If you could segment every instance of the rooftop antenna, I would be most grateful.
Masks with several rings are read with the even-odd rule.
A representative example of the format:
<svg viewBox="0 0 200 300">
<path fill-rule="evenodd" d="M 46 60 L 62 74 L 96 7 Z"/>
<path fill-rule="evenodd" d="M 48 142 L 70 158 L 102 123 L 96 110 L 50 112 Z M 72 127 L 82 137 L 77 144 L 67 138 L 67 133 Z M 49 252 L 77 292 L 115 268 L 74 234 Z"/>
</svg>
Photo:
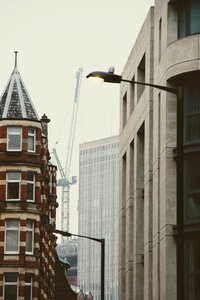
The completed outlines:
<svg viewBox="0 0 200 300">
<path fill-rule="evenodd" d="M 17 66 L 17 57 L 18 51 L 14 51 L 15 55 L 15 69 Z"/>
</svg>

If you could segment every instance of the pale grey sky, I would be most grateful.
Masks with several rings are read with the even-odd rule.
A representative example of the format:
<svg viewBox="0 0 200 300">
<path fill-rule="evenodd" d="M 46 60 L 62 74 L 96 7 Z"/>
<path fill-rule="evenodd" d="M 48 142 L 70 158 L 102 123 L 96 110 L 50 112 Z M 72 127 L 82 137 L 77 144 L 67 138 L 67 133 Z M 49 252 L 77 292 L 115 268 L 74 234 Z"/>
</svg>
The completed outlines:
<svg viewBox="0 0 200 300">
<path fill-rule="evenodd" d="M 45 113 L 51 120 L 49 127 L 49 144 L 51 149 L 58 140 L 57 150 L 61 161 L 65 166 L 67 140 L 75 87 L 75 74 L 79 67 L 84 68 L 80 97 L 74 152 L 71 171 L 71 175 L 78 175 L 78 152 L 80 143 L 107 137 L 118 134 L 119 112 L 119 87 L 115 85 L 95 85 L 85 78 L 88 73 L 95 70 L 107 71 L 110 66 L 115 66 L 116 73 L 121 73 L 137 36 L 150 7 L 155 0 L 30 0 L 0 0 L 0 92 L 1 94 L 14 67 L 14 50 L 19 51 L 18 60 L 18 68 L 36 108 L 37 112 L 41 116 Z M 76 211 L 78 195 L 78 184 L 72 187 L 70 232 L 77 232 L 77 215 Z"/>
</svg>

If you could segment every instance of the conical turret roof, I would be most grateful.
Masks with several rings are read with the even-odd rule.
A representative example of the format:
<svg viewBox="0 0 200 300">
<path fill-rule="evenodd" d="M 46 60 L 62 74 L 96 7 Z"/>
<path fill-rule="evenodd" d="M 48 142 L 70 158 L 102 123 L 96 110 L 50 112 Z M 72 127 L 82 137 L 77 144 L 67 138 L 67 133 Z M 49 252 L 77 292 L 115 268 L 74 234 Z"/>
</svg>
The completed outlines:
<svg viewBox="0 0 200 300">
<path fill-rule="evenodd" d="M 22 119 L 39 120 L 39 117 L 32 102 L 31 98 L 27 90 L 19 72 L 17 67 L 16 58 L 15 60 L 15 67 L 4 90 L 0 99 L 0 119 Z"/>
</svg>

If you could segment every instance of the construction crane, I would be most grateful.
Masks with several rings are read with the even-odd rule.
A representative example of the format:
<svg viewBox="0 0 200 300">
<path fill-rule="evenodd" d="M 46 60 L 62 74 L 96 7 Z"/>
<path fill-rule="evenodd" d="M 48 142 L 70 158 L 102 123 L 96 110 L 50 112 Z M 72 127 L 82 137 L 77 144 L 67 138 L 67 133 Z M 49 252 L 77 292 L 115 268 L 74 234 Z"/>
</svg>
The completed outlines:
<svg viewBox="0 0 200 300">
<path fill-rule="evenodd" d="M 77 72 L 76 73 L 76 84 L 74 98 L 72 115 L 71 119 L 69 135 L 67 147 L 67 152 L 65 168 L 63 168 L 58 156 L 55 148 L 52 149 L 52 152 L 56 161 L 60 174 L 61 178 L 57 181 L 57 186 L 61 186 L 62 188 L 61 203 L 61 227 L 62 231 L 69 231 L 69 218 L 70 196 L 70 185 L 74 185 L 77 181 L 77 177 L 73 175 L 71 181 L 70 178 L 70 172 L 72 156 L 74 143 L 75 132 L 77 120 L 77 115 L 79 102 L 81 82 L 83 70 L 82 68 L 79 68 Z M 62 236 L 61 243 L 64 244 L 67 238 L 63 237 Z"/>
</svg>

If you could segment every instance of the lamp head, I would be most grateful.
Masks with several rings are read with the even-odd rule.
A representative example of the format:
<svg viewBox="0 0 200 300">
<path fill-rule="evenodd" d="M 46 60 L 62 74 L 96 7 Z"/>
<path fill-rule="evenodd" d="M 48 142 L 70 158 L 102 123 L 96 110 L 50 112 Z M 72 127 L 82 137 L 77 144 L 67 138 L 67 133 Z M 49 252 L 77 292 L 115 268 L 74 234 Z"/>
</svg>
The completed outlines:
<svg viewBox="0 0 200 300">
<path fill-rule="evenodd" d="M 53 234 L 54 233 L 61 234 L 63 236 L 67 237 L 71 237 L 72 235 L 72 234 L 66 231 L 64 231 L 56 229 L 52 229 Z"/>
<path fill-rule="evenodd" d="M 108 72 L 95 71 L 88 74 L 86 77 L 87 78 L 93 79 L 94 78 L 105 82 L 112 83 L 121 83 L 121 81 L 122 77 L 118 75 L 114 74 L 114 67 L 110 67 Z"/>
</svg>

